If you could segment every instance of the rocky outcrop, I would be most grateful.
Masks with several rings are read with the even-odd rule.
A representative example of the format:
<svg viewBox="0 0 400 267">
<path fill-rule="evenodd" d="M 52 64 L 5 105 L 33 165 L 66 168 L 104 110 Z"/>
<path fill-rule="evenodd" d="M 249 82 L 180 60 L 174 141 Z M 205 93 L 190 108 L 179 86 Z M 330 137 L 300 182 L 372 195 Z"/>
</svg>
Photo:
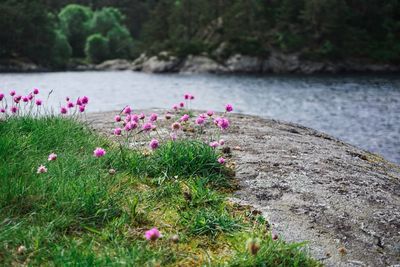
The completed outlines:
<svg viewBox="0 0 400 267">
<path fill-rule="evenodd" d="M 23 60 L 11 59 L 9 60 L 1 60 L 0 63 L 0 72 L 32 72 L 45 71 L 48 69 L 39 66 L 32 62 L 27 60 Z"/>
<path fill-rule="evenodd" d="M 263 68 L 263 60 L 257 57 L 245 56 L 238 54 L 236 54 L 227 59 L 225 63 L 229 72 L 238 73 L 258 73 L 262 72 Z"/>
<path fill-rule="evenodd" d="M 228 69 L 224 66 L 220 64 L 206 56 L 188 56 L 183 62 L 178 70 L 182 73 L 223 73 L 228 72 Z"/>
<path fill-rule="evenodd" d="M 133 62 L 133 70 L 153 73 L 176 72 L 178 71 L 178 66 L 181 61 L 177 57 L 169 55 L 167 52 L 161 52 L 159 55 L 148 58 L 144 53 L 138 59 Z"/>
<path fill-rule="evenodd" d="M 149 73 L 168 73 L 172 72 L 187 73 L 295 73 L 303 74 L 324 73 L 371 72 L 371 73 L 400 72 L 400 65 L 380 64 L 367 64 L 353 60 L 348 60 L 341 62 L 317 62 L 301 59 L 298 53 L 286 54 L 276 51 L 272 51 L 268 57 L 262 58 L 238 54 L 233 55 L 226 59 L 221 59 L 226 50 L 227 44 L 223 43 L 212 53 L 212 57 L 206 54 L 198 55 L 190 55 L 184 58 L 179 58 L 164 51 L 155 56 L 150 57 L 145 54 L 141 54 L 137 59 L 132 62 L 124 59 L 120 59 L 108 60 L 98 65 L 81 63 L 68 66 L 66 69 L 74 71 L 111 70 L 126 70 L 141 71 Z M 6 61 L 0 61 L 0 72 L 23 72 L 50 71 L 47 69 L 39 66 L 29 61 L 19 60 L 8 60 Z"/>
<path fill-rule="evenodd" d="M 204 54 L 197 56 L 190 55 L 185 58 L 181 59 L 171 56 L 167 52 L 163 52 L 158 55 L 149 58 L 145 55 L 141 55 L 138 59 L 134 61 L 132 69 L 136 71 L 140 71 L 157 73 L 166 72 L 197 73 L 300 73 L 304 74 L 323 73 L 358 72 L 400 72 L 400 66 L 384 64 L 365 64 L 350 60 L 342 62 L 317 62 L 301 59 L 298 53 L 286 54 L 276 51 L 271 51 L 270 55 L 266 58 L 262 58 L 237 54 L 231 56 L 225 60 L 216 60 Z M 213 57 L 218 58 L 223 54 L 224 43 L 213 53 Z"/>
<path fill-rule="evenodd" d="M 102 63 L 95 66 L 95 69 L 98 70 L 130 70 L 134 67 L 132 67 L 132 62 L 122 59 L 116 59 L 114 60 L 108 60 Z"/>
<path fill-rule="evenodd" d="M 390 163 L 381 157 L 362 150 L 312 129 L 289 123 L 252 116 L 230 113 L 231 127 L 222 137 L 230 148 L 231 157 L 236 166 L 236 178 L 240 186 L 232 200 L 238 203 L 255 207 L 255 211 L 265 216 L 273 229 L 286 241 L 307 242 L 311 255 L 327 266 L 399 266 L 400 262 L 400 167 Z M 112 122 L 116 112 L 88 114 L 87 119 L 98 130 L 110 136 L 114 126 Z M 161 113 L 166 111 L 160 110 L 147 110 L 148 115 L 153 112 Z M 169 127 L 169 122 L 160 121 L 159 124 L 166 123 L 164 127 Z"/>
</svg>

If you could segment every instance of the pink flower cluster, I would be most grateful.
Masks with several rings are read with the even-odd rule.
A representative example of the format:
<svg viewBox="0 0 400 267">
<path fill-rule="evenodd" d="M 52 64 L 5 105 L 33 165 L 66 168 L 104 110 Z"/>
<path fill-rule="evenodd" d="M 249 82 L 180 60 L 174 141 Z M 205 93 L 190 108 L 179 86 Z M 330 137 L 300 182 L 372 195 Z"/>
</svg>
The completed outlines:
<svg viewBox="0 0 400 267">
<path fill-rule="evenodd" d="M 146 115 L 143 113 L 134 113 L 133 109 L 129 106 L 127 106 L 122 109 L 121 113 L 115 116 L 114 121 L 118 126 L 113 130 L 113 134 L 118 137 L 124 136 L 128 139 L 137 135 L 141 133 L 145 133 L 149 135 L 154 131 L 156 131 L 157 127 L 156 123 L 160 120 L 158 114 L 154 113 L 150 114 L 146 121 Z M 159 141 L 153 137 L 149 143 L 149 149 L 154 150 L 159 147 Z M 170 116 L 169 112 L 166 116 Z M 138 131 L 132 131 L 136 129 Z"/>
<path fill-rule="evenodd" d="M 78 111 L 81 113 L 85 112 L 87 104 L 89 103 L 89 98 L 86 96 L 82 96 L 84 97 L 78 97 L 75 103 L 68 97 L 66 97 L 66 105 L 60 107 L 60 113 L 63 114 L 67 114 L 71 109 L 75 108 L 74 112 Z"/>
<path fill-rule="evenodd" d="M 142 113 L 134 113 L 133 109 L 129 106 L 125 106 L 114 118 L 116 126 L 112 132 L 114 136 L 121 137 L 126 137 L 126 144 L 134 144 L 139 143 L 135 141 L 130 143 L 131 139 L 136 139 L 138 134 L 144 134 L 148 139 L 148 146 L 150 150 L 155 150 L 159 148 L 163 139 L 159 134 L 157 128 L 157 124 L 165 120 L 165 122 L 171 120 L 170 124 L 170 129 L 169 140 L 175 141 L 181 134 L 189 128 L 193 129 L 197 128 L 199 132 L 206 132 L 202 130 L 207 130 L 207 126 L 216 126 L 217 135 L 226 130 L 230 127 L 230 120 L 226 117 L 228 113 L 233 111 L 233 107 L 230 103 L 225 106 L 225 112 L 221 116 L 215 117 L 214 111 L 210 110 L 204 113 L 201 113 L 196 116 L 188 109 L 190 101 L 194 100 L 195 98 L 192 94 L 186 93 L 184 95 L 184 99 L 187 103 L 182 102 L 173 106 L 172 110 L 165 113 L 164 116 L 159 116 L 159 114 L 153 113 L 147 116 Z M 216 148 L 224 145 L 224 139 L 223 140 L 210 142 L 211 147 Z M 225 163 L 225 158 L 219 158 L 218 161 L 221 165 Z M 156 134 L 160 139 L 154 138 Z"/>
<path fill-rule="evenodd" d="M 39 90 L 35 87 L 31 92 L 24 96 L 17 94 L 16 90 L 11 90 L 9 93 L 11 100 L 9 101 L 10 105 L 11 106 L 8 105 L 6 96 L 4 93 L 0 93 L 0 105 L 1 103 L 0 112 L 7 115 L 7 110 L 9 106 L 9 112 L 12 114 L 18 114 L 21 109 L 26 110 L 28 106 L 30 110 L 35 104 L 39 107 L 42 103 L 42 100 L 35 98 L 39 94 Z"/>
<path fill-rule="evenodd" d="M 38 96 L 40 92 L 38 88 L 34 88 L 31 92 L 24 96 L 20 95 L 14 89 L 9 92 L 10 98 L 11 96 L 10 106 L 8 105 L 5 93 L 0 93 L 0 113 L 7 114 L 8 106 L 10 114 L 20 114 L 21 111 L 24 114 L 31 114 L 32 110 L 35 105 L 37 106 L 37 114 L 39 113 L 39 109 L 43 104 L 43 102 Z M 66 104 L 60 107 L 60 114 L 64 115 L 68 113 L 71 109 L 75 108 L 75 111 L 78 111 L 82 113 L 86 110 L 86 107 L 89 102 L 89 98 L 86 96 L 77 98 L 76 102 L 71 101 L 69 97 L 66 98 Z"/>
</svg>

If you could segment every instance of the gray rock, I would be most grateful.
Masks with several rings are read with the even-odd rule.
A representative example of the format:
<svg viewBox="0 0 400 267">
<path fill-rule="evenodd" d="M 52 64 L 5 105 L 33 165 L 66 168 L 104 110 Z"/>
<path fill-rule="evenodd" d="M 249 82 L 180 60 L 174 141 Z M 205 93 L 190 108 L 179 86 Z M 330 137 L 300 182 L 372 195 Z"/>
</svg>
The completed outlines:
<svg viewBox="0 0 400 267">
<path fill-rule="evenodd" d="M 299 71 L 300 69 L 301 64 L 297 54 L 284 54 L 279 52 L 275 52 L 273 51 L 270 56 L 263 64 L 263 71 L 268 70 L 274 73 L 294 73 Z"/>
<path fill-rule="evenodd" d="M 228 71 L 228 69 L 224 66 L 220 64 L 206 56 L 203 55 L 199 56 L 192 56 L 190 55 L 185 59 L 180 67 L 180 72 L 183 73 L 223 73 Z"/>
<path fill-rule="evenodd" d="M 177 72 L 176 71 L 180 61 L 177 57 L 173 56 L 170 56 L 167 52 L 163 52 L 156 56 L 151 57 L 148 59 L 143 61 L 141 68 L 142 71 L 152 73 Z"/>
<path fill-rule="evenodd" d="M 262 71 L 263 67 L 263 61 L 257 57 L 245 56 L 238 54 L 231 56 L 225 63 L 230 72 L 239 73 L 257 73 Z"/>
<path fill-rule="evenodd" d="M 12 59 L 10 60 L 5 60 L 0 62 L 0 72 L 32 72 L 45 70 L 34 63 L 29 61 Z"/>
<path fill-rule="evenodd" d="M 98 70 L 128 70 L 132 69 L 132 64 L 130 61 L 123 59 L 115 59 L 113 60 L 108 60 L 102 63 L 95 66 L 95 69 Z"/>
</svg>

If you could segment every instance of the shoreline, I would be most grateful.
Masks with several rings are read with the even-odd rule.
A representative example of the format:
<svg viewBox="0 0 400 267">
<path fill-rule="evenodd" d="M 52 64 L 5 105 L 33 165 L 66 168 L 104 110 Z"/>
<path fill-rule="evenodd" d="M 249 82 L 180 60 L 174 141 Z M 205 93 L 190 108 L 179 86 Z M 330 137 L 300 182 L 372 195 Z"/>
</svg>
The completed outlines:
<svg viewBox="0 0 400 267">
<path fill-rule="evenodd" d="M 296 55 L 275 54 L 266 59 L 236 54 L 224 61 L 217 61 L 206 55 L 190 56 L 182 58 L 171 56 L 165 51 L 156 56 L 149 57 L 143 54 L 135 60 L 115 59 L 105 61 L 99 64 L 88 64 L 68 66 L 64 68 L 52 68 L 40 66 L 28 61 L 18 60 L 11 60 L 0 62 L 0 73 L 37 73 L 73 71 L 125 71 L 129 70 L 138 72 L 153 73 L 174 73 L 185 74 L 200 73 L 223 74 L 243 74 L 260 75 L 283 74 L 298 74 L 302 75 L 321 74 L 395 74 L 400 73 L 400 65 L 388 64 L 365 63 L 360 61 L 350 60 L 337 62 L 323 61 L 314 61 L 302 60 Z"/>
</svg>

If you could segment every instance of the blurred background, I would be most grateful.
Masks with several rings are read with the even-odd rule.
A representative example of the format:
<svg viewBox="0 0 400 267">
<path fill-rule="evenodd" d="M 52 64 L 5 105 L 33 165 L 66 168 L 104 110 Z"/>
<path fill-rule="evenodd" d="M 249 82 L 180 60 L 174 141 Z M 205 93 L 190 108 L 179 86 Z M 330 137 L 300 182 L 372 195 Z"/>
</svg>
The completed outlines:
<svg viewBox="0 0 400 267">
<path fill-rule="evenodd" d="M 26 94 L 35 86 L 45 93 L 54 92 L 48 103 L 56 109 L 65 104 L 65 96 L 76 97 L 87 94 L 92 99 L 87 111 L 106 111 L 119 109 L 128 104 L 136 108 L 171 108 L 186 91 L 197 95 L 193 108 L 221 110 L 227 102 L 234 104 L 235 111 L 298 123 L 320 130 L 357 146 L 382 155 L 393 162 L 400 163 L 400 0 L 94 0 L 70 1 L 66 0 L 0 0 L 0 93 L 13 89 Z"/>
</svg>

